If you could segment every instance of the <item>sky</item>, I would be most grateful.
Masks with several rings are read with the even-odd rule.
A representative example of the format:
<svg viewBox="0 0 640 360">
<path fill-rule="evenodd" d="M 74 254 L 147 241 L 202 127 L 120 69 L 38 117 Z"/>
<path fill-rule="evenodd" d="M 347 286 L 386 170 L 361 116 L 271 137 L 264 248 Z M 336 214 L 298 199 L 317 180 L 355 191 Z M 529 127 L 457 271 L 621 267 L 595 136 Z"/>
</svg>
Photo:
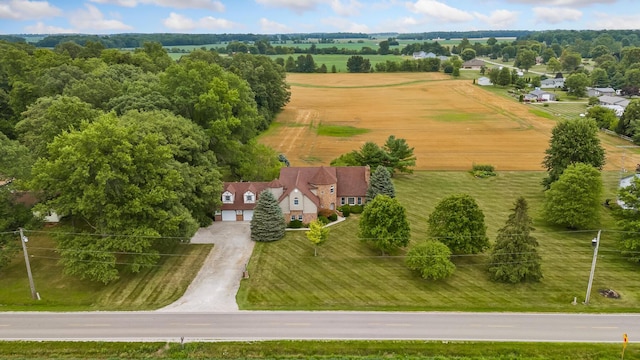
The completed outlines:
<svg viewBox="0 0 640 360">
<path fill-rule="evenodd" d="M 111 0 L 57 0 L 43 1 L 21 0 L 0 0 L 0 34 L 45 34 L 68 33 L 99 34 L 134 33 L 241 33 L 274 34 L 322 32 L 403 33 L 441 31 L 502 30 L 595 29 L 640 29 L 640 0 L 378 0 Z"/>
</svg>

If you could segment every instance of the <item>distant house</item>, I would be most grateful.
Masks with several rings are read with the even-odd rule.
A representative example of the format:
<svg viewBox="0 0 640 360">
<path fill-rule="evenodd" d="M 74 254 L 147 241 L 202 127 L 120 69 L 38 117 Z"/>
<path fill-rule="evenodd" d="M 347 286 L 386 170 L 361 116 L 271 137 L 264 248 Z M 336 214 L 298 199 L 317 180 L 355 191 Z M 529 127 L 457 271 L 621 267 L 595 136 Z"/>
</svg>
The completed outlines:
<svg viewBox="0 0 640 360">
<path fill-rule="evenodd" d="M 352 167 L 282 167 L 279 178 L 269 182 L 228 182 L 224 184 L 221 196 L 222 206 L 215 216 L 215 221 L 250 221 L 253 217 L 253 213 L 259 194 L 264 190 L 270 191 L 277 200 L 286 221 L 298 220 L 307 223 L 317 219 L 318 211 L 322 209 L 334 210 L 343 205 L 364 205 L 370 177 L 370 171 L 368 166 L 356 166 Z"/>
<path fill-rule="evenodd" d="M 481 77 L 477 79 L 477 84 L 481 86 L 486 86 L 493 85 L 493 84 L 489 78 L 485 77 Z"/>
<path fill-rule="evenodd" d="M 484 65 L 485 67 L 485 62 L 482 60 L 475 58 L 462 63 L 462 69 L 473 70 L 480 70 Z"/>
<path fill-rule="evenodd" d="M 617 105 L 622 107 L 625 108 L 629 105 L 630 102 L 631 101 L 622 97 L 616 96 L 615 96 L 604 95 L 599 97 L 600 106 L 601 105 Z"/>
<path fill-rule="evenodd" d="M 413 54 L 413 58 L 416 59 L 423 59 L 427 57 L 427 54 L 423 51 L 419 51 L 421 52 L 414 52 Z"/>
<path fill-rule="evenodd" d="M 587 87 L 587 96 L 590 97 L 611 96 L 615 96 L 616 94 L 616 90 L 610 87 L 604 88 L 599 88 Z"/>
<path fill-rule="evenodd" d="M 38 199 L 31 192 L 21 191 L 19 192 L 17 191 L 13 193 L 15 203 L 22 204 L 29 208 L 33 207 L 34 205 L 38 203 Z M 42 218 L 43 221 L 47 223 L 57 223 L 61 221 L 61 216 L 57 214 L 54 210 L 49 209 L 44 215 L 37 211 L 33 211 L 33 215 L 38 218 Z"/>
<path fill-rule="evenodd" d="M 565 79 L 563 78 L 555 78 L 553 79 L 545 79 L 541 81 L 541 85 L 540 88 L 563 88 L 564 86 Z"/>
<path fill-rule="evenodd" d="M 537 89 L 532 91 L 525 95 L 524 100 L 527 101 L 555 101 L 556 99 L 556 95 L 552 93 L 547 92 L 540 89 Z"/>
<path fill-rule="evenodd" d="M 624 113 L 625 109 L 626 108 L 619 105 L 599 105 L 602 107 L 607 108 L 613 110 L 618 118 L 620 118 Z"/>
</svg>

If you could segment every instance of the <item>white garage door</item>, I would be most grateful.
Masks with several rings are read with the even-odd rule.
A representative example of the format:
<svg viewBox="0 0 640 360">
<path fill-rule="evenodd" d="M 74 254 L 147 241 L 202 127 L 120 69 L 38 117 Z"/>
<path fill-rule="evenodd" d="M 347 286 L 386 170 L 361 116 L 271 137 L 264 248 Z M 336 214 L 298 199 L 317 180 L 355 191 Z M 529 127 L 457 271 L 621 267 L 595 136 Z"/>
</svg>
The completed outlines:
<svg viewBox="0 0 640 360">
<path fill-rule="evenodd" d="M 223 210 L 222 213 L 222 221 L 236 221 L 236 214 L 235 210 Z"/>
<path fill-rule="evenodd" d="M 244 210 L 243 215 L 243 220 L 246 221 L 251 221 L 253 217 L 253 210 Z"/>
</svg>

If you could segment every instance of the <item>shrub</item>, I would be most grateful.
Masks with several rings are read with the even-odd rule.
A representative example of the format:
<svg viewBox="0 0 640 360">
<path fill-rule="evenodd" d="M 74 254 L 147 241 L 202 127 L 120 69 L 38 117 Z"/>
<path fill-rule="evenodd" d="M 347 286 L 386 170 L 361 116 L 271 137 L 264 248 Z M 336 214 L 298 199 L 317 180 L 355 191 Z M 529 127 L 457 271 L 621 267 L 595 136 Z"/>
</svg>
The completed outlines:
<svg viewBox="0 0 640 360">
<path fill-rule="evenodd" d="M 318 212 L 318 217 L 322 216 L 328 218 L 335 213 L 331 210 L 327 209 L 320 209 Z"/>
<path fill-rule="evenodd" d="M 336 213 L 332 213 L 332 214 L 328 216 L 328 220 L 333 221 L 331 222 L 337 221 L 338 217 Z"/>
<path fill-rule="evenodd" d="M 340 207 L 339 206 L 338 210 L 341 211 L 343 216 L 345 217 L 349 217 L 351 210 L 349 205 L 344 205 Z"/>
<path fill-rule="evenodd" d="M 297 220 L 293 220 L 288 223 L 288 228 L 291 228 L 298 229 L 303 227 L 303 225 L 302 221 Z"/>
<path fill-rule="evenodd" d="M 485 178 L 492 176 L 496 176 L 495 169 L 493 165 L 485 164 L 473 164 L 471 172 L 474 177 Z"/>
<path fill-rule="evenodd" d="M 363 211 L 363 205 L 351 205 L 350 208 L 351 213 L 357 214 L 361 214 Z"/>
<path fill-rule="evenodd" d="M 324 225 L 329 224 L 330 222 L 330 221 L 327 217 L 323 216 L 318 216 L 318 221 Z"/>
</svg>

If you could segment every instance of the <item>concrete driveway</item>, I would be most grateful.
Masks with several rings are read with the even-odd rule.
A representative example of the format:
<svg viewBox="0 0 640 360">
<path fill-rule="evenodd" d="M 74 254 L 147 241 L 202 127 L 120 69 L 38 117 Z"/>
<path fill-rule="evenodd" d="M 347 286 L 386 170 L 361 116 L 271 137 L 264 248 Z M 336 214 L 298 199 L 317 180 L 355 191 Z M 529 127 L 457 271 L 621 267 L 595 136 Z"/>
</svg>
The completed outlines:
<svg viewBox="0 0 640 360">
<path fill-rule="evenodd" d="M 211 226 L 199 229 L 190 242 L 196 244 L 215 244 L 199 272 L 182 297 L 172 304 L 158 310 L 170 312 L 227 312 L 238 311 L 238 306 L 235 298 L 237 293 L 245 266 L 248 262 L 253 249 L 254 243 L 250 238 L 250 222 L 214 222 Z"/>
</svg>

